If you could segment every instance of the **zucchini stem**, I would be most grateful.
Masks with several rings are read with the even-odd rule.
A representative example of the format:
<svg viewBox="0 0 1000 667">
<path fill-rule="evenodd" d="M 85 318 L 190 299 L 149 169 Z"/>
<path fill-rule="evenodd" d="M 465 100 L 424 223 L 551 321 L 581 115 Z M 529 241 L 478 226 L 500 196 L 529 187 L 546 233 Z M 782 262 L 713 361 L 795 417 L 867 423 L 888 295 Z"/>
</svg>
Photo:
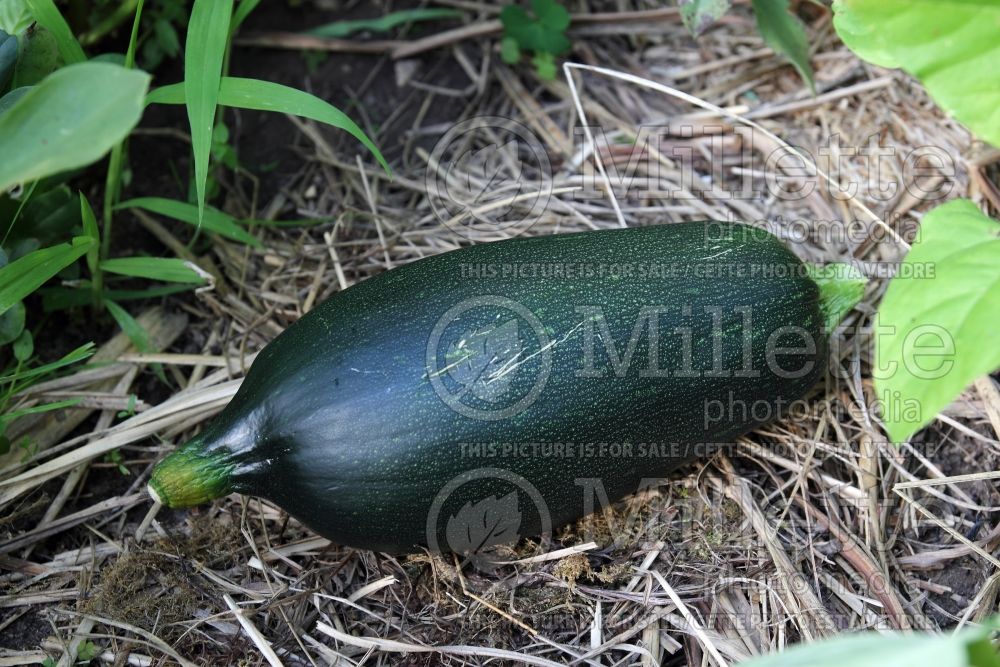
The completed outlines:
<svg viewBox="0 0 1000 667">
<path fill-rule="evenodd" d="M 820 309 L 824 317 L 826 330 L 831 331 L 838 325 L 851 309 L 861 301 L 868 281 L 856 267 L 843 263 L 832 263 L 822 266 L 807 264 L 807 271 L 819 288 L 820 294 Z"/>
<path fill-rule="evenodd" d="M 221 451 L 205 451 L 203 436 L 197 436 L 180 449 L 170 454 L 153 469 L 148 487 L 149 492 L 153 499 L 170 508 L 180 508 L 194 506 L 225 495 L 231 490 L 231 473 L 235 466 L 227 462 L 225 453 Z"/>
</svg>

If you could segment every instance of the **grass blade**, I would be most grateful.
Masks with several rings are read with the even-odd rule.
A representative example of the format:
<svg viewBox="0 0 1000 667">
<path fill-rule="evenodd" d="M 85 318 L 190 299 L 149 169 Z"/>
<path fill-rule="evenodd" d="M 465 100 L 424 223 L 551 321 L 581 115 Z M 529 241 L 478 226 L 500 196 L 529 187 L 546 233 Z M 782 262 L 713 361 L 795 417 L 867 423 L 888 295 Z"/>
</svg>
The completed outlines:
<svg viewBox="0 0 1000 667">
<path fill-rule="evenodd" d="M 145 197 L 128 200 L 117 205 L 116 209 L 138 208 L 196 226 L 200 226 L 209 231 L 234 240 L 256 247 L 262 247 L 261 242 L 236 223 L 234 219 L 222 212 L 209 206 L 205 208 L 199 224 L 199 209 L 194 205 L 179 201 L 155 197 Z"/>
<path fill-rule="evenodd" d="M 309 93 L 273 82 L 235 77 L 224 77 L 219 92 L 219 104 L 224 106 L 255 110 L 280 112 L 307 118 L 343 129 L 360 141 L 376 158 L 387 174 L 391 175 L 391 170 L 379 150 L 358 125 L 343 112 L 327 102 Z M 179 83 L 154 89 L 147 97 L 147 103 L 172 104 L 185 104 L 185 89 Z"/>
<path fill-rule="evenodd" d="M 39 405 L 10 412 L 0 416 L 0 422 L 9 422 L 21 417 L 28 415 L 52 411 L 74 406 L 80 403 L 84 399 L 80 398 L 72 398 L 61 401 Z"/>
<path fill-rule="evenodd" d="M 136 348 L 141 352 L 145 352 L 150 351 L 150 346 L 148 334 L 143 328 L 128 312 L 115 302 L 111 300 L 106 300 L 106 306 L 120 327 Z"/>
<path fill-rule="evenodd" d="M 231 22 L 230 34 L 235 33 L 249 15 L 259 4 L 261 0 L 241 0 L 236 9 Z"/>
<path fill-rule="evenodd" d="M 79 287 L 48 287 L 40 289 L 38 293 L 42 296 L 42 306 L 45 313 L 87 305 L 92 300 L 85 290 L 86 284 Z M 108 289 L 103 292 L 103 297 L 119 302 L 156 298 L 180 293 L 194 289 L 196 285 L 184 284 L 170 284 L 139 290 L 122 290 Z"/>
<path fill-rule="evenodd" d="M 458 10 L 447 8 L 418 8 L 414 9 L 396 11 L 374 19 L 347 20 L 334 22 L 320 26 L 308 31 L 309 34 L 334 38 L 344 38 L 361 31 L 380 32 L 387 32 L 398 26 L 409 23 L 462 17 L 462 13 Z"/>
<path fill-rule="evenodd" d="M 190 284 L 204 284 L 205 280 L 198 272 L 193 269 L 187 261 L 176 258 L 142 257 L 128 257 L 101 261 L 101 270 L 123 276 L 144 278 L 166 282 Z"/>
<path fill-rule="evenodd" d="M 71 243 L 53 246 L 34 251 L 0 269 L 0 314 L 4 313 L 47 281 L 86 253 L 95 242 L 91 237 L 75 237 Z"/>
<path fill-rule="evenodd" d="M 184 88 L 191 133 L 194 161 L 199 223 L 204 213 L 206 189 L 214 123 L 232 12 L 233 0 L 195 0 L 189 22 L 185 49 L 184 68 L 185 73 Z"/>
<path fill-rule="evenodd" d="M 73 34 L 69 26 L 57 8 L 52 0 L 25 0 L 35 21 L 49 31 L 55 37 L 59 52 L 64 62 L 69 65 L 86 61 L 86 57 L 79 43 Z"/>
<path fill-rule="evenodd" d="M 0 384 L 18 380 L 23 380 L 49 374 L 63 367 L 77 363 L 86 359 L 93 355 L 96 350 L 95 344 L 91 342 L 83 345 L 70 352 L 58 360 L 33 369 L 23 370 L 0 377 Z"/>
</svg>

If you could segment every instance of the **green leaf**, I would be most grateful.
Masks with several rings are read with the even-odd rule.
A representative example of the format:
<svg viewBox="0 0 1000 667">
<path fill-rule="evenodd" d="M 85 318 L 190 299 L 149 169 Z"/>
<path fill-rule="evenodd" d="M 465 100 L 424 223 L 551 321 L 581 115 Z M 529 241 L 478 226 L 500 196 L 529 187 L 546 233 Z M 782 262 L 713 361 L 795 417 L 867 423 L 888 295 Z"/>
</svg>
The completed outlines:
<svg viewBox="0 0 1000 667">
<path fill-rule="evenodd" d="M 82 398 L 73 398 L 61 401 L 39 405 L 19 410 L 6 413 L 0 416 L 0 421 L 5 422 L 9 422 L 26 415 L 42 413 L 75 406 L 81 402 Z"/>
<path fill-rule="evenodd" d="M 1000 224 L 984 216 L 970 200 L 956 200 L 935 208 L 922 219 L 919 237 L 900 267 L 899 275 L 890 281 L 877 315 L 875 349 L 876 361 L 875 386 L 883 407 L 883 421 L 893 442 L 903 442 L 929 421 L 975 379 L 996 369 L 1000 364 L 1000 346 L 993 344 L 1000 326 L 996 318 L 1000 312 Z M 933 270 L 933 278 L 910 278 L 919 271 Z"/>
<path fill-rule="evenodd" d="M 931 665 L 935 667 L 993 667 L 994 661 L 983 662 L 975 659 L 970 649 L 986 640 L 988 630 L 977 628 L 954 634 L 935 635 L 931 634 L 878 634 L 873 632 L 844 635 L 832 639 L 793 646 L 779 653 L 753 659 L 740 663 L 740 667 L 845 667 L 909 667 L 913 665 Z M 995 648 L 992 652 L 994 659 L 996 654 Z"/>
<path fill-rule="evenodd" d="M 84 62 L 86 57 L 79 43 L 73 34 L 69 26 L 56 7 L 53 0 L 25 0 L 35 22 L 49 31 L 55 36 L 62 59 L 68 65 Z"/>
<path fill-rule="evenodd" d="M 32 335 L 29 330 L 23 330 L 13 344 L 13 352 L 16 359 L 21 362 L 26 362 L 33 355 L 34 349 L 34 344 Z"/>
<path fill-rule="evenodd" d="M 0 345 L 6 345 L 16 340 L 24 330 L 26 310 L 22 302 L 17 302 L 5 312 L 0 315 Z"/>
<path fill-rule="evenodd" d="M 26 30 L 31 24 L 33 19 L 25 1 L 26 0 L 3 0 L 0 4 L 0 30 L 15 36 L 19 35 Z"/>
<path fill-rule="evenodd" d="M 204 212 L 212 135 L 232 12 L 233 0 L 195 0 L 189 22 L 185 49 L 184 76 L 184 87 L 186 103 L 191 132 L 192 147 L 195 166 L 195 184 L 197 196 L 199 222 Z"/>
<path fill-rule="evenodd" d="M 99 245 L 100 235 L 95 215 L 87 199 L 82 192 L 79 195 L 84 234 L 94 240 L 93 246 L 87 251 L 86 260 L 89 272 L 91 276 L 95 276 L 99 269 L 98 265 L 100 248 Z"/>
<path fill-rule="evenodd" d="M 568 12 L 564 23 L 559 12 L 545 3 L 535 4 L 536 17 L 532 17 L 519 5 L 507 5 L 501 11 L 500 17 L 505 36 L 516 40 L 521 49 L 558 55 L 570 50 L 571 43 L 565 34 L 565 28 L 554 28 L 553 25 L 568 25 Z M 536 13 L 540 7 L 546 16 L 547 23 Z M 558 4 L 551 3 L 563 10 Z"/>
<path fill-rule="evenodd" d="M 59 360 L 36 368 L 21 371 L 0 377 L 0 383 L 5 383 L 17 380 L 23 380 L 49 374 L 60 368 L 77 363 L 93 355 L 95 351 L 95 346 L 92 342 L 83 345 L 70 352 Z"/>
<path fill-rule="evenodd" d="M 16 183 L 36 180 L 45 176 L 86 165 L 96 160 L 127 135 L 139 120 L 150 78 L 148 74 L 105 63 L 83 63 L 62 68 L 31 89 L 0 117 L 0 193 Z"/>
<path fill-rule="evenodd" d="M 809 47 L 804 25 L 790 10 L 788 0 L 753 0 L 753 6 L 760 32 L 766 43 L 776 52 L 785 56 L 794 66 L 815 94 L 815 84 L 809 57 Z"/>
<path fill-rule="evenodd" d="M 378 149 L 356 123 L 340 110 L 321 99 L 304 91 L 267 81 L 234 77 L 224 77 L 219 92 L 219 104 L 224 106 L 255 110 L 280 112 L 307 118 L 331 125 L 347 131 L 371 151 L 386 172 L 391 174 L 388 164 Z M 183 104 L 185 91 L 178 83 L 154 89 L 148 96 L 147 103 L 173 104 Z"/>
<path fill-rule="evenodd" d="M 88 663 L 92 661 L 101 653 L 101 649 L 91 641 L 87 640 L 80 643 L 77 650 L 77 658 L 79 662 Z"/>
<path fill-rule="evenodd" d="M 84 283 L 77 287 L 46 287 L 39 290 L 43 301 L 43 309 L 48 312 L 92 304 L 92 296 L 87 290 L 90 286 Z M 191 290 L 195 286 L 188 284 L 159 286 L 140 290 L 121 290 L 107 289 L 102 292 L 104 297 L 119 302 L 162 297 Z"/>
<path fill-rule="evenodd" d="M 401 25 L 410 23 L 462 17 L 462 13 L 457 10 L 446 8 L 418 8 L 393 12 L 374 19 L 348 20 L 338 21 L 320 26 L 308 31 L 309 34 L 333 38 L 343 38 L 362 31 L 366 31 L 382 33 L 387 32 Z"/>
<path fill-rule="evenodd" d="M 2 30 L 0 30 L 0 92 L 4 89 L 13 76 L 15 66 L 17 62 L 19 48 L 18 39 Z"/>
<path fill-rule="evenodd" d="M 204 284 L 205 280 L 187 261 L 176 258 L 138 257 L 110 259 L 101 262 L 100 267 L 103 271 L 120 275 L 144 278 L 166 282 L 193 284 Z"/>
<path fill-rule="evenodd" d="M 47 281 L 87 252 L 94 242 L 90 237 L 75 237 L 71 243 L 53 246 L 35 251 L 3 267 L 0 271 L 0 314 L 4 313 Z"/>
<path fill-rule="evenodd" d="M 233 16 L 231 23 L 230 34 L 234 33 L 242 24 L 249 15 L 259 4 L 261 0 L 241 0 L 238 5 Z"/>
<path fill-rule="evenodd" d="M 132 199 L 118 204 L 115 209 L 138 208 L 199 227 L 199 213 L 196 206 L 183 202 L 155 197 L 145 197 Z M 260 241 L 254 237 L 236 223 L 231 217 L 216 209 L 206 205 L 201 222 L 201 226 L 208 231 L 217 233 L 224 237 L 256 247 L 262 247 Z"/>
<path fill-rule="evenodd" d="M 729 9 L 731 5 L 731 0 L 680 0 L 680 10 L 683 23 L 691 34 L 696 37 L 703 33 L 708 27 L 724 15 Z"/>
<path fill-rule="evenodd" d="M 547 52 L 537 52 L 533 58 L 532 61 L 540 78 L 544 80 L 553 80 L 556 76 L 557 69 L 553 55 Z"/>
<path fill-rule="evenodd" d="M 570 24 L 570 15 L 567 9 L 562 5 L 554 0 L 532 0 L 532 7 L 539 24 L 551 30 L 562 32 L 566 30 Z"/>
<path fill-rule="evenodd" d="M 500 43 L 501 49 L 501 59 L 506 63 L 511 65 L 516 64 L 520 61 L 521 57 L 520 49 L 517 40 L 509 36 L 503 38 Z"/>
<path fill-rule="evenodd" d="M 13 87 L 17 88 L 36 85 L 51 73 L 57 70 L 61 62 L 58 43 L 53 34 L 44 28 L 37 27 L 21 39 L 23 43 L 15 70 Z"/>
<path fill-rule="evenodd" d="M 128 312 L 115 302 L 109 299 L 105 301 L 105 305 L 122 330 L 130 340 L 135 347 L 141 352 L 149 351 L 151 347 L 149 341 L 148 333 L 143 328 Z"/>
<path fill-rule="evenodd" d="M 0 115 L 2 115 L 26 94 L 32 89 L 29 87 L 22 87 L 20 88 L 16 88 L 1 97 L 0 98 Z"/>
<path fill-rule="evenodd" d="M 834 26 L 846 45 L 860 57 L 884 67 L 900 67 L 920 79 L 936 102 L 982 138 L 996 146 L 1000 146 L 1000 69 L 996 65 L 1000 60 L 1000 40 L 997 36 L 1000 23 L 1000 3 L 986 1 L 874 0 L 834 0 Z"/>
</svg>

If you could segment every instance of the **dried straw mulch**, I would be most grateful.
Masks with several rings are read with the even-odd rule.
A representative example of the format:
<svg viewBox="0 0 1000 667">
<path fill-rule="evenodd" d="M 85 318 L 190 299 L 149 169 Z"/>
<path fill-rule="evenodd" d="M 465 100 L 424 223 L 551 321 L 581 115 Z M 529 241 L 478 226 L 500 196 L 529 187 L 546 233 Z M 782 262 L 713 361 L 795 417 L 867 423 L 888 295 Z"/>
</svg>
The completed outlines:
<svg viewBox="0 0 1000 667">
<path fill-rule="evenodd" d="M 21 397 L 23 406 L 58 396 L 85 395 L 88 402 L 62 415 L 15 424 L 7 434 L 29 436 L 38 448 L 5 457 L 0 468 L 0 636 L 7 637 L 0 664 L 23 664 L 53 656 L 66 666 L 83 646 L 109 664 L 456 664 L 726 665 L 788 645 L 853 630 L 942 629 L 979 621 L 996 607 L 1000 493 L 983 472 L 996 469 L 1000 453 L 1000 400 L 994 381 L 980 381 L 907 446 L 885 444 L 870 383 L 870 320 L 887 281 L 878 278 L 835 337 L 835 361 L 826 383 L 799 413 L 743 438 L 738 447 L 692 466 L 683 474 L 558 533 L 545 555 L 483 572 L 439 556 L 394 557 L 354 550 L 317 538 L 267 502 L 234 496 L 193 511 L 168 511 L 153 505 L 142 489 L 152 463 L 203 425 L 233 395 L 256 350 L 325 297 L 376 272 L 468 242 L 441 225 L 428 204 L 424 182 L 432 142 L 458 120 L 489 114 L 518 120 L 540 136 L 553 162 L 553 188 L 573 188 L 594 168 L 567 80 L 540 82 L 528 67 L 512 69 L 500 63 L 493 42 L 458 34 L 412 60 L 385 54 L 357 96 L 362 102 L 380 77 L 400 76 L 405 100 L 396 111 L 364 122 L 395 165 L 392 182 L 341 135 L 295 119 L 294 143 L 302 168 L 260 207 L 241 194 L 253 190 L 243 174 L 227 185 L 230 211 L 259 218 L 316 218 L 320 225 L 257 228 L 265 251 L 220 242 L 197 262 L 216 275 L 214 289 L 150 309 L 141 318 L 161 354 L 137 354 L 120 335 L 101 346 L 100 365 L 36 387 Z M 842 146 L 894 146 L 877 171 L 857 153 L 834 152 L 819 162 L 841 182 L 861 184 L 854 197 L 836 197 L 824 186 L 801 200 L 766 196 L 727 200 L 702 187 L 668 201 L 619 194 L 620 214 L 630 225 L 704 218 L 770 221 L 801 257 L 814 261 L 896 262 L 932 202 L 900 188 L 884 197 L 878 188 L 918 178 L 904 162 L 912 148 L 935 145 L 953 159 L 956 170 L 920 173 L 924 189 L 943 188 L 953 195 L 980 197 L 985 163 L 967 132 L 942 114 L 911 79 L 864 65 L 838 43 L 828 13 L 816 9 L 810 23 L 819 94 L 811 96 L 793 70 L 762 44 L 744 5 L 695 43 L 673 17 L 581 23 L 575 29 L 573 60 L 643 77 L 744 116 L 812 156 L 836 134 Z M 572 73 L 588 122 L 602 126 L 610 141 L 597 150 L 604 165 L 626 166 L 629 142 L 643 124 L 676 127 L 661 146 L 691 148 L 689 161 L 659 156 L 660 178 L 675 185 L 714 180 L 716 191 L 773 178 L 804 181 L 764 159 L 778 144 L 758 133 L 749 151 L 730 119 L 658 91 L 589 71 Z M 607 198 L 580 200 L 563 191 L 527 233 L 538 235 L 619 225 L 619 215 Z M 871 234 L 849 241 L 801 233 L 821 221 L 863 219 Z M 155 361 L 178 390 L 160 403 L 146 406 L 139 384 Z M 190 252 L 166 223 L 142 216 L 138 222 L 181 256 Z M 474 29 L 495 16 L 495 8 L 456 2 L 479 13 Z M 140 391 L 135 417 L 118 418 L 133 391 Z M 431 121 L 437 104 L 456 111 L 451 118 Z M 106 455 L 120 447 L 128 477 Z M 434 79 L 443 69 L 452 72 L 452 84 Z"/>
</svg>

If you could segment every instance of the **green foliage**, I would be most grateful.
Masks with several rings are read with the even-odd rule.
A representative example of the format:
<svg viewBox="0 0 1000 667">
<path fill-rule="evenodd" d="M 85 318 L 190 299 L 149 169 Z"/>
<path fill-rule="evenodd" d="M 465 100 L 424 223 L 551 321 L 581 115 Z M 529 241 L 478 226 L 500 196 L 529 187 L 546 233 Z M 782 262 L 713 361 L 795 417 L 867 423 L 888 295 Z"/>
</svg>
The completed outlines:
<svg viewBox="0 0 1000 667">
<path fill-rule="evenodd" d="M 376 146 L 356 123 L 340 110 L 321 99 L 304 91 L 268 81 L 235 77 L 224 77 L 220 85 L 218 103 L 223 106 L 255 110 L 279 112 L 299 116 L 334 126 L 347 131 L 372 152 L 387 174 L 391 174 L 388 164 Z M 146 103 L 185 104 L 185 89 L 178 84 L 158 88 L 150 92 Z"/>
<path fill-rule="evenodd" d="M 789 60 L 815 94 L 815 83 L 809 57 L 809 47 L 804 25 L 790 10 L 788 0 L 753 0 L 753 6 L 760 34 L 770 47 Z"/>
<path fill-rule="evenodd" d="M 323 25 L 308 31 L 310 34 L 333 38 L 344 38 L 356 33 L 365 31 L 382 33 L 390 31 L 399 26 L 412 23 L 461 17 L 462 13 L 457 10 L 446 8 L 415 8 L 417 9 L 400 10 L 372 19 L 350 20 L 338 21 Z"/>
<path fill-rule="evenodd" d="M 3 0 L 0 4 L 0 30 L 11 35 L 18 35 L 24 32 L 31 25 L 32 21 L 31 13 L 25 0 Z"/>
<path fill-rule="evenodd" d="M 0 91 L 3 91 L 13 77 L 18 57 L 19 49 L 17 37 L 0 30 Z"/>
<path fill-rule="evenodd" d="M 936 667 L 1000 667 L 1000 658 L 989 640 L 991 628 L 974 628 L 955 634 L 932 635 L 927 633 L 913 634 L 881 634 L 870 632 L 847 635 L 808 644 L 800 644 L 775 654 L 749 660 L 740 664 L 740 667 L 839 667 L 847 665 L 854 667 L 909 667 L 913 665 L 932 665 Z"/>
<path fill-rule="evenodd" d="M 834 26 L 845 44 L 861 57 L 881 66 L 902 68 L 920 79 L 936 102 L 986 141 L 1000 147 L 1000 70 L 996 65 L 1000 60 L 1000 40 L 997 36 L 1000 23 L 1000 2 L 943 2 L 904 0 L 834 0 Z"/>
<path fill-rule="evenodd" d="M 100 269 L 105 272 L 124 276 L 144 278 L 166 282 L 185 283 L 200 285 L 205 283 L 205 279 L 188 261 L 176 258 L 142 257 L 129 257 L 104 260 L 100 265 Z"/>
<path fill-rule="evenodd" d="M 101 648 L 89 640 L 82 641 L 77 648 L 77 661 L 81 663 L 88 663 L 95 659 L 102 652 Z"/>
<path fill-rule="evenodd" d="M 716 21 L 728 11 L 731 5 L 731 0 L 680 0 L 680 10 L 683 23 L 691 34 L 696 37 L 705 31 L 710 25 Z"/>
<path fill-rule="evenodd" d="M 568 52 L 571 47 L 571 42 L 565 33 L 570 23 L 570 15 L 564 6 L 555 0 L 532 0 L 532 15 L 516 4 L 506 5 L 501 12 L 501 20 L 504 30 L 504 37 L 501 43 L 501 55 L 505 62 L 514 64 L 521 60 L 521 51 L 529 51 L 533 53 L 532 61 L 540 78 L 551 80 L 556 74 L 555 57 Z"/>
<path fill-rule="evenodd" d="M 212 144 L 212 137 L 224 61 L 228 41 L 233 0 L 195 0 L 189 22 L 185 49 L 184 92 L 190 127 L 195 169 L 195 181 L 199 219 L 204 213 L 209 162 Z"/>
<path fill-rule="evenodd" d="M 22 44 L 16 65 L 12 88 L 18 88 L 36 85 L 59 67 L 62 62 L 56 38 L 50 31 L 40 26 L 21 38 Z"/>
<path fill-rule="evenodd" d="M 86 57 L 80 45 L 52 0 L 26 0 L 26 4 L 35 22 L 53 34 L 63 61 L 67 64 L 74 64 L 84 62 Z"/>
<path fill-rule="evenodd" d="M 262 247 L 259 241 L 236 223 L 234 219 L 218 210 L 206 205 L 199 224 L 199 212 L 197 207 L 191 204 L 163 198 L 151 197 L 143 197 L 129 200 L 121 203 L 116 208 L 120 209 L 133 208 L 138 208 L 196 226 L 200 226 L 206 230 L 245 244 L 257 247 Z"/>
<path fill-rule="evenodd" d="M 890 437 L 897 442 L 903 441 L 928 422 L 973 380 L 1000 367 L 1000 346 L 984 344 L 997 336 L 997 315 L 1000 311 L 1000 223 L 986 217 L 969 200 L 957 200 L 938 207 L 924 217 L 921 224 L 921 235 L 904 260 L 903 272 L 911 265 L 933 267 L 934 279 L 896 278 L 890 282 L 877 315 L 876 359 L 880 373 L 875 377 L 877 393 L 885 406 L 895 406 L 904 397 L 918 401 L 919 413 L 906 410 L 884 410 L 883 419 Z"/>
<path fill-rule="evenodd" d="M 22 97 L 0 116 L 0 192 L 14 185 L 89 164 L 98 159 L 126 135 L 138 123 L 149 80 L 146 73 L 127 70 L 116 65 L 91 62 L 64 67 L 46 78 Z"/>
<path fill-rule="evenodd" d="M 27 296 L 34 292 L 38 287 L 85 254 L 95 241 L 89 237 L 76 237 L 72 242 L 37 250 L 7 265 L 0 269 L 0 316 Z"/>
</svg>

